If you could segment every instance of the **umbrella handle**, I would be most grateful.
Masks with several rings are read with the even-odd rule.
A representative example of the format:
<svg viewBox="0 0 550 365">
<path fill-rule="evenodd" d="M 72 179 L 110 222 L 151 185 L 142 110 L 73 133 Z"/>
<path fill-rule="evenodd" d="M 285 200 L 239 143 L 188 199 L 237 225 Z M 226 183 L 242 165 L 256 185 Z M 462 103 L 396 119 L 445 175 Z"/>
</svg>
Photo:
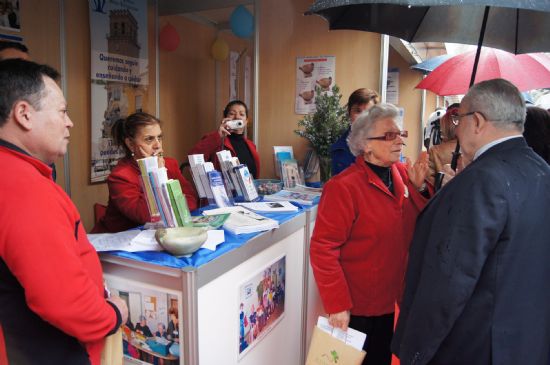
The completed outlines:
<svg viewBox="0 0 550 365">
<path fill-rule="evenodd" d="M 458 163 L 458 160 L 461 154 L 460 151 L 460 146 L 458 140 L 456 145 L 455 150 L 452 154 L 451 167 L 453 171 L 456 171 Z M 436 192 L 441 189 L 443 179 L 443 175 L 441 174 L 437 174 L 434 183 L 434 189 Z"/>
<path fill-rule="evenodd" d="M 453 171 L 456 171 L 458 163 L 458 160 L 461 155 L 460 150 L 460 145 L 458 141 L 457 142 L 455 149 L 455 150 L 452 154 L 451 167 Z"/>
</svg>

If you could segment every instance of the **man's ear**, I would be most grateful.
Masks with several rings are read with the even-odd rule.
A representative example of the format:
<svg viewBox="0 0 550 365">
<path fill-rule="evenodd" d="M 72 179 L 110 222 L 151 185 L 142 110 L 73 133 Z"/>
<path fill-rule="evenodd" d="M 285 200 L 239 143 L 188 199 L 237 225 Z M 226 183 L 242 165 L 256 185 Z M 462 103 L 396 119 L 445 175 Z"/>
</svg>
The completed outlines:
<svg viewBox="0 0 550 365">
<path fill-rule="evenodd" d="M 478 133 L 486 127 L 487 121 L 484 116 L 483 114 L 475 112 L 473 116 L 474 116 L 473 121 L 476 133 L 477 132 Z"/>
<path fill-rule="evenodd" d="M 17 124 L 22 128 L 26 130 L 32 130 L 32 114 L 34 110 L 30 104 L 26 101 L 22 100 L 15 103 L 12 109 L 13 117 Z"/>
</svg>

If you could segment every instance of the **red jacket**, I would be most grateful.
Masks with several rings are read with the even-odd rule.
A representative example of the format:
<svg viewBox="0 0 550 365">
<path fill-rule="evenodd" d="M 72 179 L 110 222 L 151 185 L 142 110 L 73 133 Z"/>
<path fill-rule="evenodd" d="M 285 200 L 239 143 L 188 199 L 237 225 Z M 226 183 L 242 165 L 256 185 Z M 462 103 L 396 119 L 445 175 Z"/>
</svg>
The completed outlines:
<svg viewBox="0 0 550 365">
<path fill-rule="evenodd" d="M 368 316 L 377 316 L 394 312 L 394 303 L 401 294 L 409 242 L 412 236 L 416 218 L 426 201 L 409 181 L 403 164 L 394 164 L 391 169 L 395 195 L 391 194 L 380 178 L 367 166 L 362 156 L 359 156 L 354 164 L 333 178 L 325 185 L 318 209 L 318 213 L 310 247 L 311 263 L 315 277 L 326 312 L 331 314 L 350 309 L 353 315 Z"/>
<path fill-rule="evenodd" d="M 216 170 L 221 171 L 218 159 L 216 153 L 222 150 L 222 139 L 219 135 L 218 130 L 205 135 L 190 151 L 188 155 L 195 154 L 204 154 L 205 161 L 213 163 Z M 256 165 L 256 176 L 253 177 L 257 179 L 260 175 L 260 159 L 255 144 L 245 136 L 244 139 L 252 155 Z M 224 138 L 224 148 L 230 151 L 232 156 L 236 157 L 236 153 L 231 143 L 229 138 Z"/>
<path fill-rule="evenodd" d="M 46 358 L 49 363 L 79 363 L 89 355 L 92 364 L 99 365 L 105 336 L 116 328 L 117 314 L 113 308 L 104 298 L 102 271 L 96 251 L 89 242 L 76 208 L 68 196 L 51 178 L 52 169 L 42 162 L 21 152 L 14 146 L 0 140 L 0 164 L 3 170 L 3 176 L 0 180 L 0 277 L 0 337 L 0 364 L 7 359 L 11 364 L 44 362 Z"/>
<path fill-rule="evenodd" d="M 139 168 L 135 160 L 130 158 L 123 158 L 118 163 L 109 176 L 107 180 L 109 191 L 109 200 L 107 209 L 105 215 L 95 227 L 92 231 L 93 233 L 114 232 L 120 232 L 146 223 L 150 221 L 150 216 L 145 196 L 141 187 L 141 176 Z M 180 171 L 177 161 L 171 158 L 165 157 L 165 166 L 167 169 L 168 178 L 180 180 L 182 191 L 185 195 L 189 209 L 193 210 L 198 207 L 197 202 L 198 197 L 193 187 L 183 176 Z"/>
</svg>

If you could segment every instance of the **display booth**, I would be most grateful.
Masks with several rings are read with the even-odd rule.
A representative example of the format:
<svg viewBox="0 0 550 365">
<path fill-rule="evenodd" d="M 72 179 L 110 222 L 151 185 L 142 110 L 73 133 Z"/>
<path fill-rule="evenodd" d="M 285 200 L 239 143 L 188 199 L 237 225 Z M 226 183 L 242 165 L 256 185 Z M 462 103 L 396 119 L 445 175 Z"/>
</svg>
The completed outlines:
<svg viewBox="0 0 550 365">
<path fill-rule="evenodd" d="M 100 254 L 106 281 L 112 292 L 127 300 L 130 313 L 128 327 L 124 327 L 125 364 L 157 363 L 168 364 L 295 364 L 304 363 L 312 330 L 321 307 L 309 263 L 309 241 L 317 210 L 315 206 L 292 214 L 269 215 L 280 222 L 279 228 L 258 234 L 235 235 L 225 232 L 225 241 L 214 251 L 201 249 L 189 257 L 177 258 L 165 252 L 145 252 L 141 253 L 115 252 Z M 177 311 L 178 323 L 176 330 L 180 341 L 163 341 L 159 343 L 136 334 L 137 327 L 148 326 L 152 334 L 164 327 L 173 332 L 174 307 Z"/>
</svg>

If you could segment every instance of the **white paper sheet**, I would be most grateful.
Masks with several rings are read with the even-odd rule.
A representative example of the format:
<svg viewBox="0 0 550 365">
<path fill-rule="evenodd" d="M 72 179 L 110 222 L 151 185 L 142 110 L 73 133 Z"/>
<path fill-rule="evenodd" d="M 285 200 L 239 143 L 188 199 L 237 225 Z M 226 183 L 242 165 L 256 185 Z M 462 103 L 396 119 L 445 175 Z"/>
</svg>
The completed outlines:
<svg viewBox="0 0 550 365">
<path fill-rule="evenodd" d="M 366 334 L 349 327 L 347 331 L 344 331 L 338 328 L 335 328 L 330 325 L 327 318 L 322 316 L 319 316 L 317 324 L 318 327 L 325 332 L 360 351 L 363 349 L 363 345 L 365 341 L 367 336 Z"/>
<path fill-rule="evenodd" d="M 116 233 L 88 234 L 87 236 L 90 242 L 98 252 L 119 250 L 122 251 L 132 252 L 145 251 L 161 251 L 162 249 L 158 244 L 154 238 L 155 230 L 146 230 L 142 231 L 138 230 L 130 230 Z"/>
</svg>

